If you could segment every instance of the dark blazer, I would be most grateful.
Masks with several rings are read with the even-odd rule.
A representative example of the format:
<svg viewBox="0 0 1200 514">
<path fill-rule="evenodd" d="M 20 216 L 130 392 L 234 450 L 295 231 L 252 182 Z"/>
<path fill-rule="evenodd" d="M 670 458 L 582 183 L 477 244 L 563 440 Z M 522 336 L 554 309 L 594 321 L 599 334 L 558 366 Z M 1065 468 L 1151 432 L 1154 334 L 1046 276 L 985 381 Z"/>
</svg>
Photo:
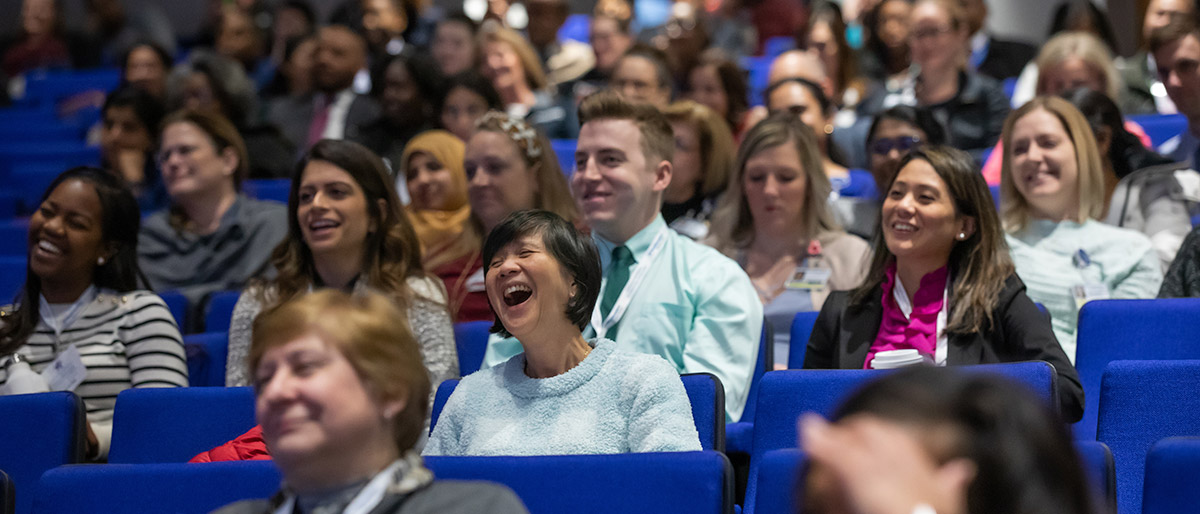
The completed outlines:
<svg viewBox="0 0 1200 514">
<path fill-rule="evenodd" d="M 1018 76 L 1029 61 L 1036 56 L 1037 50 L 1034 46 L 1021 42 L 996 39 L 990 36 L 987 53 L 977 69 L 979 73 L 1001 81 L 1008 78 Z"/>
<path fill-rule="evenodd" d="M 981 332 L 967 335 L 948 336 L 947 365 L 966 365 L 1041 360 L 1053 365 L 1058 375 L 1058 393 L 1062 417 L 1070 423 L 1081 419 L 1083 411 L 1083 389 L 1076 370 L 1066 356 L 1054 335 L 1048 319 L 1026 295 L 1024 283 L 1014 274 L 1008 278 L 992 313 L 995 325 Z M 862 369 L 871 346 L 875 340 L 882 320 L 882 291 L 876 290 L 863 305 L 850 305 L 848 291 L 830 293 L 819 314 L 808 344 L 804 361 L 804 369 Z"/>
<path fill-rule="evenodd" d="M 314 113 L 314 96 L 310 95 L 294 96 L 275 99 L 268 107 L 268 121 L 280 129 L 288 141 L 302 154 L 307 150 L 308 133 Z M 381 108 L 374 99 L 363 95 L 356 95 L 347 113 L 345 120 L 344 139 L 364 144 L 366 137 L 363 132 L 366 127 L 376 122 L 381 115 Z"/>
<path fill-rule="evenodd" d="M 523 504 L 512 491 L 501 485 L 479 481 L 436 480 L 428 486 L 406 495 L 386 494 L 383 499 L 370 513 L 375 514 L 470 514 L 480 513 L 509 514 L 529 514 Z M 217 510 L 212 514 L 271 514 L 284 502 L 283 494 L 279 493 L 269 500 L 246 500 L 231 504 Z"/>
</svg>

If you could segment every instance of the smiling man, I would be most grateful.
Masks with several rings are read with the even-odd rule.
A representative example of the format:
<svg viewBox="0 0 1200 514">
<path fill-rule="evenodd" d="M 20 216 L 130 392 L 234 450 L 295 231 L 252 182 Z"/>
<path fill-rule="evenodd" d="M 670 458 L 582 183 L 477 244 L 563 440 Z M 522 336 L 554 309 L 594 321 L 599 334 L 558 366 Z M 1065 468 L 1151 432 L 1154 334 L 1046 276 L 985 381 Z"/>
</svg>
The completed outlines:
<svg viewBox="0 0 1200 514">
<path fill-rule="evenodd" d="M 603 282 L 600 299 L 584 336 L 614 339 L 620 349 L 663 356 L 680 373 L 708 372 L 717 376 L 725 387 L 727 420 L 738 420 L 743 410 L 756 360 L 763 319 L 762 306 L 748 277 L 734 261 L 669 229 L 659 213 L 665 190 L 672 176 L 673 133 L 664 115 L 650 105 L 630 102 L 607 90 L 587 97 L 580 106 L 582 125 L 575 155 L 576 167 L 571 187 L 600 253 Z M 484 365 L 495 365 L 520 351 L 519 346 L 492 344 Z"/>
</svg>

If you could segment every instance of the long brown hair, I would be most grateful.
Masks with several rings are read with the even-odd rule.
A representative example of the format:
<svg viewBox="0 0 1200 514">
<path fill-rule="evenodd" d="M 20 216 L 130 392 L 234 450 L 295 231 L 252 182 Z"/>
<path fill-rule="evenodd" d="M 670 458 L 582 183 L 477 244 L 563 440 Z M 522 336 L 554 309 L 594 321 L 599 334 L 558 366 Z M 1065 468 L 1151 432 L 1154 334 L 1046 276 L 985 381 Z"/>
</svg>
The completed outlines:
<svg viewBox="0 0 1200 514">
<path fill-rule="evenodd" d="M 987 184 L 975 168 L 973 159 L 963 151 L 943 146 L 927 146 L 913 151 L 901 160 L 898 170 L 917 160 L 928 162 L 945 184 L 957 216 L 975 218 L 976 230 L 966 239 L 955 243 L 949 255 L 948 262 L 951 280 L 948 323 L 944 331 L 948 334 L 966 334 L 978 332 L 993 326 L 992 312 L 1008 277 L 1014 274 L 1015 270 Z M 873 256 L 865 282 L 851 294 L 851 304 L 861 305 L 879 295 L 887 267 L 894 261 L 894 256 L 888 248 L 881 228 L 872 236 Z M 891 181 L 883 191 L 891 191 Z"/>
<path fill-rule="evenodd" d="M 318 282 L 312 252 L 304 241 L 297 215 L 299 190 L 304 170 L 310 162 L 321 161 L 334 165 L 349 174 L 363 191 L 369 216 L 377 229 L 367 234 L 360 279 L 373 289 L 391 296 L 402 310 L 408 308 L 411 292 L 405 281 L 411 276 L 424 277 L 419 242 L 409 220 L 403 211 L 392 181 L 382 160 L 364 146 L 353 142 L 325 139 L 313 146 L 299 163 L 293 176 L 288 203 L 288 217 L 289 235 L 274 251 L 272 262 L 278 273 L 273 284 L 278 301 L 283 302 L 307 292 L 309 288 Z M 378 208 L 379 200 L 385 201 L 383 209 Z"/>
</svg>

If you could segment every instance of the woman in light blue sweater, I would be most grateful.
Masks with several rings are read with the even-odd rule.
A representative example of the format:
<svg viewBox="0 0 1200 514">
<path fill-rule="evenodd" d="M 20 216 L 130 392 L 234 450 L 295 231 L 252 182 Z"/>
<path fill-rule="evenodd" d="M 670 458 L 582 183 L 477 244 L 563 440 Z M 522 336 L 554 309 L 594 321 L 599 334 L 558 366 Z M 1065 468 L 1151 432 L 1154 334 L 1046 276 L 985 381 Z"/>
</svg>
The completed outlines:
<svg viewBox="0 0 1200 514">
<path fill-rule="evenodd" d="M 1003 162 L 1001 184 L 1002 214 L 1018 276 L 1026 283 L 1028 297 L 1045 306 L 1051 315 L 1054 332 L 1068 357 L 1075 361 L 1078 310 L 1086 301 L 1111 298 L 1154 298 L 1162 281 L 1162 271 L 1156 252 L 1148 238 L 1139 232 L 1103 224 L 1105 201 L 1116 182 L 1106 183 L 1096 139 L 1085 118 L 1072 104 L 1058 97 L 1038 97 L 1014 112 L 1005 123 L 1003 142 L 1006 154 Z"/>
<path fill-rule="evenodd" d="M 492 231 L 484 245 L 485 283 L 489 302 L 498 317 L 492 330 L 518 339 L 525 351 L 495 367 L 480 371 L 463 379 L 447 402 L 424 450 L 424 455 L 520 455 L 587 454 L 701 450 L 684 386 L 674 368 L 659 356 L 618 352 L 610 339 L 584 340 L 581 331 L 591 320 L 601 282 L 598 254 L 592 242 L 559 216 L 545 211 L 522 211 L 512 214 Z"/>
</svg>

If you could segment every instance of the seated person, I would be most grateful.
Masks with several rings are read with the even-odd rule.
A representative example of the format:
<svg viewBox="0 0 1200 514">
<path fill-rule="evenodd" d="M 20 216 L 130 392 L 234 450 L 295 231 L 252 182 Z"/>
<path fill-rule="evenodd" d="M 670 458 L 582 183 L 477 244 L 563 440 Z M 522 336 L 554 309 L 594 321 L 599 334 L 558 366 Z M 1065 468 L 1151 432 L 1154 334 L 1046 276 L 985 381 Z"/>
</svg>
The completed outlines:
<svg viewBox="0 0 1200 514">
<path fill-rule="evenodd" d="M 672 180 L 664 194 L 663 215 L 668 225 L 679 233 L 697 240 L 704 238 L 708 234 L 710 218 L 720 196 L 726 190 L 736 151 L 733 138 L 727 126 L 717 113 L 704 105 L 688 100 L 683 100 L 671 104 L 664 112 L 671 124 L 674 135 L 673 172 Z"/>
<path fill-rule="evenodd" d="M 255 320 L 248 365 L 253 370 L 257 416 L 263 438 L 284 479 L 285 487 L 269 500 L 243 500 L 216 511 L 222 514 L 289 512 L 371 512 L 384 513 L 471 512 L 526 513 L 524 507 L 511 491 L 495 484 L 436 480 L 413 448 L 423 435 L 430 385 L 419 348 L 401 312 L 388 296 L 367 292 L 352 294 L 334 290 L 323 290 L 286 303 Z"/>
<path fill-rule="evenodd" d="M 819 311 L 830 291 L 851 289 L 859 285 L 865 272 L 869 248 L 863 240 L 848 234 L 840 228 L 827 201 L 831 188 L 822 168 L 815 135 L 807 126 L 788 113 L 778 113 L 755 125 L 743 141 L 731 186 L 716 213 L 712 237 L 706 242 L 738 262 L 749 276 L 758 294 L 773 332 L 776 363 L 787 363 L 791 323 L 798 311 Z"/>
<path fill-rule="evenodd" d="M 1192 230 L 1184 240 L 1180 249 L 1165 276 L 1158 294 L 1158 298 L 1200 297 L 1200 225 Z"/>
<path fill-rule="evenodd" d="M 909 151 L 923 145 L 943 145 L 945 137 L 943 128 L 927 110 L 916 107 L 900 105 L 890 108 L 875 116 L 868 131 L 866 149 L 870 157 L 869 169 L 877 184 L 881 187 L 891 182 L 898 169 L 898 164 Z"/>
<path fill-rule="evenodd" d="M 701 450 L 687 394 L 674 367 L 658 356 L 619 351 L 615 342 L 603 338 L 585 339 L 581 332 L 588 324 L 600 290 L 601 276 L 595 245 L 565 220 L 547 211 L 520 211 L 509 216 L 490 233 L 483 249 L 488 299 L 497 317 L 492 330 L 517 339 L 525 351 L 501 364 L 465 377 L 448 400 L 423 454 L 427 455 L 510 455 L 589 454 Z"/>
<path fill-rule="evenodd" d="M 145 212 L 158 210 L 166 206 L 169 199 L 162 182 L 154 156 L 156 139 L 153 133 L 159 128 L 166 113 L 161 100 L 142 90 L 131 86 L 119 88 L 107 96 L 103 105 L 99 136 L 102 166 L 122 178 L 138 200 L 140 209 Z"/>
<path fill-rule="evenodd" d="M 923 366 L 886 375 L 857 391 L 836 410 L 830 423 L 811 413 L 800 420 L 800 438 L 809 464 L 803 480 L 803 498 L 797 498 L 805 513 L 828 514 L 841 513 L 876 514 L 936 512 L 940 514 L 991 514 L 1025 512 L 1052 512 L 1060 514 L 1088 514 L 1105 511 L 1092 497 L 1091 482 L 1064 426 L 1030 391 L 1003 378 L 984 374 L 966 374 Z"/>
<path fill-rule="evenodd" d="M 177 290 L 186 296 L 195 313 L 201 312 L 207 295 L 215 291 L 241 288 L 252 278 L 272 274 L 270 252 L 287 234 L 286 208 L 278 203 L 251 199 L 238 192 L 247 171 L 247 151 L 234 125 L 220 116 L 199 111 L 182 111 L 171 115 L 164 122 L 158 159 L 171 206 L 149 216 L 143 226 L 138 248 L 139 261 L 151 287 L 157 291 Z"/>
<path fill-rule="evenodd" d="M 251 345 L 253 321 L 258 315 L 283 302 L 323 287 L 348 291 L 371 290 L 387 295 L 403 309 L 433 383 L 458 376 L 457 356 L 444 293 L 439 284 L 422 270 L 418 240 L 403 210 L 382 160 L 360 144 L 339 140 L 322 140 L 311 148 L 293 176 L 289 207 L 289 234 L 275 250 L 272 261 L 279 274 L 272 281 L 251 284 L 239 297 L 230 325 L 226 386 L 250 385 L 244 364 Z"/>
<path fill-rule="evenodd" d="M 881 229 L 873 239 L 874 255 L 864 284 L 852 292 L 834 292 L 827 298 L 813 329 L 804 361 L 804 369 L 857 369 L 883 367 L 873 359 L 878 353 L 899 350 L 916 350 L 924 360 L 939 366 L 1035 360 L 1047 361 L 1056 368 L 1062 417 L 1070 423 L 1082 418 L 1083 392 L 1077 373 L 1055 338 L 1049 322 L 1025 293 L 1002 239 L 1003 234 L 985 182 L 968 155 L 952 148 L 931 146 L 917 149 L 905 157 L 894 180 L 888 187 L 881 214 Z"/>
<path fill-rule="evenodd" d="M 45 191 L 39 207 L 30 220 L 28 265 L 24 287 L 19 293 L 16 305 L 0 310 L 0 353 L 4 365 L 0 370 L 0 389 L 7 384 L 16 357 L 40 373 L 55 362 L 77 362 L 88 371 L 73 391 L 82 398 L 87 410 L 87 458 L 100 460 L 107 456 L 112 430 L 113 411 L 118 393 L 129 388 L 156 387 L 187 387 L 188 377 L 183 342 L 173 317 L 160 297 L 138 287 L 139 270 L 135 251 L 140 217 L 135 199 L 119 178 L 97 168 L 73 168 L 59 175 Z M 40 392 L 8 388 L 8 393 Z"/>
<path fill-rule="evenodd" d="M 583 336 L 613 339 L 619 349 L 659 355 L 669 361 L 678 373 L 710 372 L 719 378 L 725 389 L 727 420 L 740 420 L 756 361 L 764 313 L 748 277 L 733 260 L 670 230 L 660 214 L 664 191 L 672 178 L 672 131 L 664 115 L 651 105 L 627 101 L 616 92 L 604 91 L 589 96 L 579 108 L 583 123 L 575 155 L 576 163 L 572 191 L 590 227 L 599 252 L 604 277 L 602 298 Z M 521 344 L 512 339 L 491 341 L 485 356 L 484 366 L 500 364 L 521 351 Z"/>
<path fill-rule="evenodd" d="M 1146 236 L 1134 230 L 1115 227 L 1102 222 L 1107 187 L 1095 136 L 1083 115 L 1069 102 L 1057 97 L 1038 97 L 1012 113 L 1004 128 L 1005 155 L 1001 179 L 1001 213 L 1013 261 L 1031 299 L 1043 305 L 1050 313 L 1056 338 L 1069 358 L 1075 360 L 1078 311 L 1082 304 L 1093 299 L 1120 298 L 1154 298 L 1161 285 L 1163 274 L 1158 254 Z"/>
</svg>

